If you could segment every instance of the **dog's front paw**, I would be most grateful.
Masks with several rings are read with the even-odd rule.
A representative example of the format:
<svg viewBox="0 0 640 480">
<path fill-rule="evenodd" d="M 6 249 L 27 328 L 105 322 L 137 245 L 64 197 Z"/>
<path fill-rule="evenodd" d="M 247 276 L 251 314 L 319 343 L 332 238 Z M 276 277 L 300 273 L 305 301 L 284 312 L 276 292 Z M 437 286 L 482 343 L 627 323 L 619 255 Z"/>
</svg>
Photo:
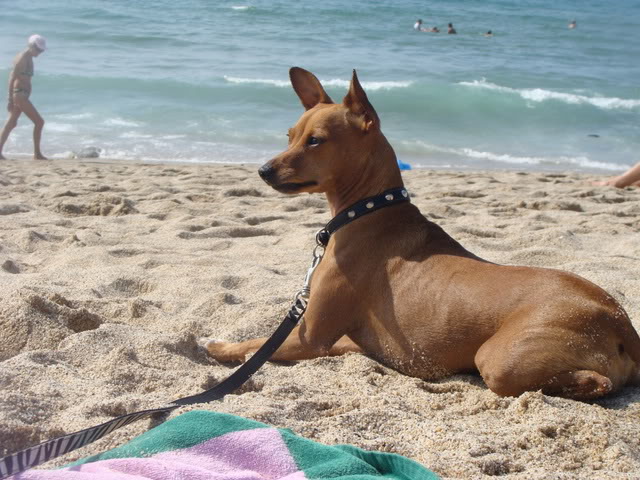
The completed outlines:
<svg viewBox="0 0 640 480">
<path fill-rule="evenodd" d="M 213 339 L 201 339 L 200 344 L 207 353 L 211 357 L 218 361 L 222 362 L 245 361 L 245 355 L 239 352 L 238 353 L 237 344 L 225 342 Z"/>
</svg>

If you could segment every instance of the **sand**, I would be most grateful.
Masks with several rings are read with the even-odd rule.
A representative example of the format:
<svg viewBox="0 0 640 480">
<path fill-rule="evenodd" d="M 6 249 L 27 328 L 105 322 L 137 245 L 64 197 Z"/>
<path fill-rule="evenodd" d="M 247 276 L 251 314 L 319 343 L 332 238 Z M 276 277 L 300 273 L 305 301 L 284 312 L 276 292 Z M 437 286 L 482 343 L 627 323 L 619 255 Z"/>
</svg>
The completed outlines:
<svg viewBox="0 0 640 480">
<path fill-rule="evenodd" d="M 207 358 L 197 347 L 197 338 L 210 337 L 234 341 L 270 335 L 288 309 L 309 265 L 315 232 L 330 219 L 323 195 L 284 196 L 268 188 L 256 175 L 257 165 L 209 165 L 147 164 L 112 161 L 58 160 L 50 162 L 0 161 L 0 456 L 60 435 L 95 425 L 122 413 L 155 407 L 213 386 L 235 368 Z M 446 478 L 479 478 L 496 474 L 509 478 L 640 478 L 640 388 L 626 388 L 616 395 L 590 404 L 529 392 L 517 398 L 501 398 L 488 390 L 478 375 L 457 375 L 435 383 L 406 377 L 360 354 L 288 364 L 267 364 L 241 390 L 216 403 L 196 406 L 259 420 L 327 444 L 351 444 L 367 449 L 399 453 L 416 460 Z M 415 170 L 403 174 L 414 203 L 471 251 L 491 261 L 566 269 L 601 285 L 622 303 L 640 329 L 640 190 L 590 186 L 595 175 Z M 49 468 L 120 445 L 150 427 L 146 419 L 112 434 L 102 440 L 45 465 Z"/>
</svg>

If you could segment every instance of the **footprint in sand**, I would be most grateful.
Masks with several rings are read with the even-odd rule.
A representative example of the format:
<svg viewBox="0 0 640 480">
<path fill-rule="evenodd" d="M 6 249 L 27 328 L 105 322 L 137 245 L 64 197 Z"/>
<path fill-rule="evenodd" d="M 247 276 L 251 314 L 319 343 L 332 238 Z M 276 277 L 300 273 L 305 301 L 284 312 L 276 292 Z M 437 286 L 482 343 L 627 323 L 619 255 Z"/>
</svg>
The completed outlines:
<svg viewBox="0 0 640 480">
<path fill-rule="evenodd" d="M 27 303 L 36 310 L 47 315 L 52 315 L 57 317 L 61 322 L 65 326 L 76 333 L 97 329 L 101 325 L 102 321 L 100 316 L 91 312 L 84 308 L 75 308 L 72 302 L 58 294 L 54 294 L 46 298 L 39 295 L 32 295 L 27 298 Z"/>
<path fill-rule="evenodd" d="M 211 231 L 203 232 L 195 232 L 182 231 L 177 234 L 178 237 L 184 239 L 198 239 L 221 238 L 245 238 L 261 236 L 269 236 L 274 235 L 274 231 L 267 229 L 259 228 L 237 227 L 228 227 Z"/>
<path fill-rule="evenodd" d="M 0 206 L 0 215 L 11 215 L 19 213 L 22 213 L 30 211 L 30 209 L 24 205 L 16 204 L 5 204 Z"/>
<path fill-rule="evenodd" d="M 532 220 L 545 223 L 556 224 L 558 223 L 555 219 L 547 215 L 541 214 L 537 214 L 532 217 Z"/>
<path fill-rule="evenodd" d="M 439 196 L 444 197 L 450 197 L 463 198 L 474 199 L 481 198 L 487 196 L 487 195 L 477 191 L 468 190 L 470 191 L 448 191 L 440 193 Z"/>
<path fill-rule="evenodd" d="M 156 220 L 163 221 L 168 217 L 168 214 L 160 213 L 153 213 L 155 214 L 151 214 L 147 215 L 147 218 Z"/>
<path fill-rule="evenodd" d="M 617 195 L 615 196 L 608 196 L 604 195 L 594 200 L 597 202 L 602 203 L 615 204 L 628 202 L 631 201 L 637 201 L 636 199 L 630 196 Z"/>
<path fill-rule="evenodd" d="M 15 241 L 24 251 L 29 252 L 33 252 L 37 250 L 40 245 L 44 242 L 49 242 L 50 240 L 44 235 L 35 231 L 31 230 L 27 230 L 19 233 L 16 237 Z"/>
<path fill-rule="evenodd" d="M 518 211 L 516 207 L 510 206 L 500 206 L 493 208 L 489 209 L 487 213 L 488 213 L 492 216 L 497 217 L 512 217 L 517 215 Z"/>
<path fill-rule="evenodd" d="M 243 238 L 261 236 L 269 236 L 274 235 L 274 231 L 272 230 L 261 228 L 251 228 L 237 227 L 229 229 L 229 237 L 236 238 Z"/>
<path fill-rule="evenodd" d="M 189 173 L 185 171 L 174 168 L 165 168 L 161 170 L 162 174 L 161 176 L 185 175 Z"/>
<path fill-rule="evenodd" d="M 278 216 L 265 216 L 263 217 L 249 217 L 244 219 L 246 223 L 252 226 L 253 226 L 285 218 L 286 217 Z"/>
<path fill-rule="evenodd" d="M 67 216 L 117 216 L 130 214 L 138 212 L 134 204 L 131 200 L 117 196 L 99 196 L 90 203 L 82 203 L 78 204 L 61 202 L 57 204 L 53 209 L 57 212 Z"/>
<path fill-rule="evenodd" d="M 18 266 L 14 262 L 10 260 L 5 260 L 0 267 L 3 270 L 8 273 L 15 274 L 19 274 L 20 270 Z"/>
<path fill-rule="evenodd" d="M 205 228 L 209 228 L 208 226 L 200 225 L 190 225 L 186 227 L 187 231 L 192 232 L 197 232 L 207 229 Z"/>
<path fill-rule="evenodd" d="M 79 194 L 71 191 L 70 190 L 66 190 L 66 191 L 61 192 L 53 195 L 53 198 L 66 197 L 75 197 L 79 196 Z"/>
<path fill-rule="evenodd" d="M 523 208 L 535 210 L 562 210 L 578 212 L 585 212 L 581 204 L 575 202 L 559 201 L 536 201 L 530 202 L 522 201 L 516 206 L 519 208 Z"/>
<path fill-rule="evenodd" d="M 226 250 L 230 248 L 234 245 L 234 242 L 224 240 L 226 241 L 221 241 L 211 244 L 209 244 L 206 248 L 206 250 L 213 251 L 219 251 Z"/>
<path fill-rule="evenodd" d="M 193 194 L 191 195 L 185 195 L 187 196 L 183 197 L 192 202 L 201 203 L 213 203 L 217 202 L 217 197 L 213 195 L 207 194 Z"/>
<path fill-rule="evenodd" d="M 138 298 L 133 298 L 135 299 L 129 300 L 127 305 L 129 313 L 132 318 L 142 318 L 147 312 L 151 308 L 162 309 L 162 304 L 158 302 L 155 302 Z"/>
<path fill-rule="evenodd" d="M 116 294 L 119 294 L 126 297 L 135 297 L 149 293 L 155 290 L 156 286 L 147 280 L 141 279 L 121 277 L 109 284 L 107 288 Z"/>
<path fill-rule="evenodd" d="M 613 211 L 609 213 L 617 217 L 629 217 L 640 218 L 640 204 L 636 204 L 629 207 L 626 207 L 622 209 L 617 209 L 617 208 Z"/>
<path fill-rule="evenodd" d="M 218 295 L 221 302 L 227 305 L 238 305 L 242 303 L 243 303 L 241 299 L 230 293 L 223 293 Z"/>
<path fill-rule="evenodd" d="M 264 197 L 263 193 L 258 190 L 254 188 L 234 188 L 224 192 L 223 195 L 227 197 L 241 197 L 245 196 L 260 197 Z"/>
<path fill-rule="evenodd" d="M 115 249 L 111 249 L 107 251 L 108 254 L 117 257 L 131 257 L 139 255 L 144 253 L 144 251 L 139 249 L 131 248 L 117 248 Z"/>
<path fill-rule="evenodd" d="M 223 288 L 233 290 L 238 288 L 245 282 L 244 278 L 236 276 L 224 276 L 219 279 L 220 284 Z"/>
<path fill-rule="evenodd" d="M 221 307 L 239 305 L 243 303 L 242 299 L 241 299 L 230 292 L 218 292 L 209 296 L 205 300 L 194 307 L 190 312 L 190 314 L 197 317 L 201 317 L 210 321 L 218 322 L 223 320 L 220 315 L 220 311 Z"/>
</svg>

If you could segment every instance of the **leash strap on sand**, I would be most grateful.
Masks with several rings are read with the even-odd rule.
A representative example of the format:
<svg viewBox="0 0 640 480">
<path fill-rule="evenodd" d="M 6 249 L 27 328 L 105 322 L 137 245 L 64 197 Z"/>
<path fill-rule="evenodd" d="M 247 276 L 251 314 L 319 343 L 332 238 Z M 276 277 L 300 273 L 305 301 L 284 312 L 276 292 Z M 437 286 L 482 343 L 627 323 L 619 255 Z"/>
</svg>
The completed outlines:
<svg viewBox="0 0 640 480">
<path fill-rule="evenodd" d="M 222 398 L 242 385 L 266 362 L 285 340 L 304 314 L 307 304 L 306 299 L 298 295 L 292 307 L 278 328 L 259 350 L 228 377 L 217 385 L 199 394 L 178 399 L 164 407 L 140 411 L 120 416 L 99 425 L 53 439 L 15 453 L 0 459 L 0 479 L 4 479 L 12 475 L 20 473 L 94 442 L 116 430 L 139 420 L 150 417 L 162 419 L 172 411 L 183 406 L 214 401 Z"/>
</svg>

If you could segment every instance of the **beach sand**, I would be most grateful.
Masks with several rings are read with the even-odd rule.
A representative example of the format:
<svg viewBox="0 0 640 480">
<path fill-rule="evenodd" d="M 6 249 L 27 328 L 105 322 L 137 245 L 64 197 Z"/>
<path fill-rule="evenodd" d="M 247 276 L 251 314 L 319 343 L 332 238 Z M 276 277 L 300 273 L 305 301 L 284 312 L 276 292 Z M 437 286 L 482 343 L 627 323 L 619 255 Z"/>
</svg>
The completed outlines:
<svg viewBox="0 0 640 480">
<path fill-rule="evenodd" d="M 270 335 L 282 319 L 309 266 L 316 231 L 331 218 L 322 195 L 282 195 L 269 188 L 256 175 L 257 165 L 148 164 L 113 161 L 58 160 L 50 162 L 0 161 L 0 457 L 51 438 L 92 426 L 124 413 L 166 405 L 167 401 L 212 387 L 236 368 L 210 360 L 197 347 L 197 338 L 209 337 L 234 341 Z M 457 375 L 435 383 L 407 377 L 358 354 L 288 364 L 266 364 L 246 385 L 220 402 L 196 406 L 259 420 L 326 444 L 351 444 L 367 449 L 399 453 L 416 460 L 445 478 L 480 478 L 494 474 L 512 478 L 640 478 L 640 388 L 626 388 L 616 395 L 590 404 L 529 392 L 517 398 L 501 398 L 488 390 L 478 375 Z M 415 170 L 404 173 L 405 183 L 422 212 L 476 254 L 494 262 L 557 268 L 574 272 L 602 286 L 622 303 L 640 330 L 640 190 L 590 186 L 594 175 Z M 97 442 L 46 465 L 50 468 L 122 444 L 150 427 L 147 419 L 122 429 Z"/>
</svg>

